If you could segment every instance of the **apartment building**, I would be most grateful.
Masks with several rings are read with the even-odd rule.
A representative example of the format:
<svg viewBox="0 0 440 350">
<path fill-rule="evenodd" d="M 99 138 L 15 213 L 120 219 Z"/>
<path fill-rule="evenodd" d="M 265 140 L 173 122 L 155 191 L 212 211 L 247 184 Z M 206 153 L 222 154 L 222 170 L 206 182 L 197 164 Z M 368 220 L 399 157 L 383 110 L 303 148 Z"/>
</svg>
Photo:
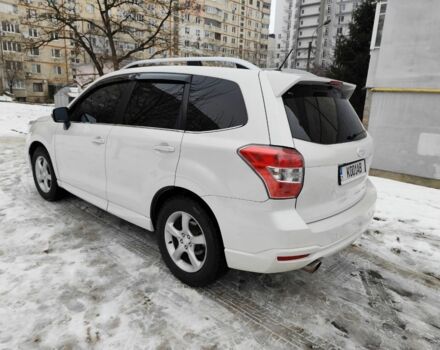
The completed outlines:
<svg viewBox="0 0 440 350">
<path fill-rule="evenodd" d="M 29 50 L 25 43 L 27 39 L 39 36 L 39 28 L 35 28 L 24 26 L 21 19 L 27 15 L 28 7 L 20 5 L 18 1 L 8 0 L 0 0 L 0 92 L 12 90 L 18 100 L 29 101 L 46 101 L 48 96 L 52 96 L 58 88 L 66 84 L 72 77 L 67 55 L 66 41 L 62 40 L 53 41 L 44 48 L 34 48 Z"/>
<path fill-rule="evenodd" d="M 51 21 L 35 25 L 28 20 L 45 9 L 43 2 L 35 0 L 0 0 L 0 93 L 11 90 L 18 100 L 33 102 L 50 101 L 57 90 L 63 86 L 96 78 L 98 74 L 89 55 L 65 33 L 53 33 L 57 38 L 44 46 L 38 48 L 29 46 L 30 39 L 37 40 L 50 29 Z M 166 20 L 163 30 L 165 36 L 169 36 L 170 44 L 165 50 L 162 44 L 134 54 L 129 59 L 144 59 L 152 57 L 181 56 L 232 56 L 245 59 L 263 67 L 266 66 L 270 9 L 270 0 L 179 0 L 181 11 L 175 13 Z M 73 6 L 85 21 L 79 23 L 81 33 L 90 33 L 88 38 L 93 44 L 93 49 L 103 61 L 108 60 L 109 42 L 103 37 L 93 33 L 93 23 L 101 23 L 96 0 L 55 0 L 60 4 Z M 144 14 L 134 13 L 128 24 L 132 30 L 131 34 L 119 34 L 116 49 L 122 54 L 138 46 L 137 39 L 145 35 L 145 28 L 153 23 L 157 23 L 164 10 L 159 8 L 156 2 L 140 2 L 133 0 L 135 4 L 141 3 L 145 8 Z M 113 9 L 111 14 L 116 17 L 126 15 L 123 8 Z M 105 73 L 113 68 L 112 64 L 105 64 L 103 69 Z"/>
<path fill-rule="evenodd" d="M 52 21 L 50 17 L 45 21 L 35 20 L 41 13 L 47 13 L 45 2 L 34 0 L 0 0 L 0 93 L 11 90 L 17 100 L 32 102 L 52 101 L 56 91 L 62 87 L 80 81 L 82 73 L 88 77 L 82 81 L 91 81 L 99 75 L 93 64 L 89 54 L 71 38 L 73 33 L 66 30 L 54 31 L 56 27 L 56 21 Z M 65 11 L 74 8 L 83 20 L 76 23 L 80 33 L 85 33 L 94 51 L 100 60 L 108 61 L 109 44 L 105 37 L 95 34 L 94 23 L 100 23 L 100 16 L 96 0 L 54 0 L 57 6 L 66 6 Z M 145 16 L 139 13 L 130 13 L 129 19 L 122 23 L 132 29 L 132 34 L 119 33 L 115 42 L 117 51 L 122 55 L 136 47 L 136 39 L 144 35 L 146 26 L 150 25 L 155 13 L 164 9 L 155 9 L 153 2 L 150 7 L 145 7 L 146 13 L 151 13 L 151 17 Z M 148 58 L 163 47 L 152 47 L 147 50 L 136 53 L 129 58 L 138 59 Z M 122 7 L 112 9 L 111 14 L 116 20 L 127 17 L 127 11 Z M 49 32 L 53 40 L 41 47 L 32 47 L 32 41 L 37 42 L 42 38 L 47 36 Z M 169 32 L 172 25 L 172 16 L 164 25 L 163 30 Z M 104 72 L 111 70 L 112 64 L 104 65 Z M 161 56 L 170 54 L 170 49 L 160 52 Z"/>
<path fill-rule="evenodd" d="M 275 31 L 278 23 L 280 24 L 279 31 L 274 34 L 282 41 L 277 46 L 277 50 L 284 51 L 275 55 L 275 59 L 268 65 L 276 67 L 280 64 L 280 58 L 283 54 L 293 48 L 293 52 L 285 64 L 286 68 L 302 69 L 305 70 L 309 65 L 309 70 L 313 70 L 326 69 L 332 64 L 334 56 L 334 51 L 338 36 L 343 35 L 349 35 L 349 30 L 348 25 L 351 21 L 353 10 L 364 0 L 282 0 L 283 5 L 276 9 L 275 20 Z M 286 23 L 286 19 L 291 22 Z"/>
<path fill-rule="evenodd" d="M 296 8 L 296 0 L 277 0 L 275 7 L 275 20 L 273 26 L 273 33 L 270 34 L 269 39 L 268 60 L 267 64 L 268 68 L 278 68 L 284 60 L 287 54 L 293 46 L 295 12 Z"/>
<path fill-rule="evenodd" d="M 178 51 L 180 56 L 229 56 L 242 58 L 262 67 L 266 67 L 267 57 L 269 24 L 270 18 L 270 0 L 193 0 L 190 6 L 180 14 L 179 23 L 177 23 L 179 36 L 179 44 Z"/>
</svg>

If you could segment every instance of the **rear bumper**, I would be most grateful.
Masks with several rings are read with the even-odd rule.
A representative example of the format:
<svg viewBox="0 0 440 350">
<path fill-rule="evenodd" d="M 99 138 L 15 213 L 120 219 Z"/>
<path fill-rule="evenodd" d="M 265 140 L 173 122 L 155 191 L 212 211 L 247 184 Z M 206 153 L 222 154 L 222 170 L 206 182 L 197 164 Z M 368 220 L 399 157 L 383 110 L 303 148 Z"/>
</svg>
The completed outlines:
<svg viewBox="0 0 440 350">
<path fill-rule="evenodd" d="M 374 212 L 377 195 L 373 184 L 368 180 L 365 195 L 357 204 L 343 212 L 326 219 L 309 224 L 305 224 L 294 209 L 294 201 L 270 201 L 259 203 L 242 201 L 215 197 L 205 198 L 215 213 L 221 230 L 225 248 L 225 255 L 229 267 L 241 270 L 263 273 L 272 273 L 288 271 L 302 268 L 317 259 L 336 253 L 352 243 L 365 231 L 370 222 Z M 306 258 L 290 261 L 277 261 L 277 256 L 292 256 L 309 254 Z"/>
</svg>

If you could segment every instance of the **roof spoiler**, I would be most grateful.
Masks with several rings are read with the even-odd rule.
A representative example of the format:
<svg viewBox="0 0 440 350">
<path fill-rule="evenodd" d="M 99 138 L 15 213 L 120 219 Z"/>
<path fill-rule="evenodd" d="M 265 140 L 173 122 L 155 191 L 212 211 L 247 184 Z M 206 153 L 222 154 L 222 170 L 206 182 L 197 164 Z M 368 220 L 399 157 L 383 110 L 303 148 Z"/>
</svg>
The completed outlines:
<svg viewBox="0 0 440 350">
<path fill-rule="evenodd" d="M 355 90 L 356 85 L 332 79 L 326 78 L 322 78 L 312 74 L 306 72 L 301 74 L 287 74 L 282 72 L 274 71 L 265 71 L 267 77 L 274 93 L 279 98 L 293 86 L 299 83 L 306 83 L 311 84 L 315 83 L 319 84 L 326 83 L 330 84 L 341 90 L 342 93 L 345 98 L 349 99 L 352 95 Z"/>
</svg>

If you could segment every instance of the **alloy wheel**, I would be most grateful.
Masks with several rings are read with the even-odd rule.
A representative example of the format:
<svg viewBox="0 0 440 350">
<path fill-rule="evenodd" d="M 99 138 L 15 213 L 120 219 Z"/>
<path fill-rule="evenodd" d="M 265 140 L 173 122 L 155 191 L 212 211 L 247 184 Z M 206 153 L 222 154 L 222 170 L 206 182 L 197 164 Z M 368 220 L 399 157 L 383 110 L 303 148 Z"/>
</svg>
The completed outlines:
<svg viewBox="0 0 440 350">
<path fill-rule="evenodd" d="M 52 175 L 51 173 L 49 164 L 47 160 L 44 156 L 38 156 L 35 163 L 35 173 L 37 181 L 37 182 L 40 188 L 44 193 L 48 193 L 50 191 L 52 184 Z"/>
<path fill-rule="evenodd" d="M 207 252 L 206 240 L 203 230 L 195 218 L 186 212 L 178 211 L 170 215 L 167 220 L 165 226 L 165 232 L 164 236 L 167 250 L 174 263 L 181 269 L 187 272 L 193 273 L 199 271 L 205 263 Z"/>
</svg>

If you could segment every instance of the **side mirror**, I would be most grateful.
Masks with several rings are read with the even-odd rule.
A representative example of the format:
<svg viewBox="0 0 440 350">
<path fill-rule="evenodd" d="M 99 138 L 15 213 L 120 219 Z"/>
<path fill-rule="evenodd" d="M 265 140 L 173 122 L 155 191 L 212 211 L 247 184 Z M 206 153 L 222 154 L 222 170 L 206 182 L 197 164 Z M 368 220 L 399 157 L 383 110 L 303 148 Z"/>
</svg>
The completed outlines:
<svg viewBox="0 0 440 350">
<path fill-rule="evenodd" d="M 58 107 L 53 110 L 52 115 L 53 120 L 58 123 L 64 123 L 64 129 L 67 130 L 70 126 L 70 120 L 69 116 L 68 109 L 67 107 Z"/>
</svg>

